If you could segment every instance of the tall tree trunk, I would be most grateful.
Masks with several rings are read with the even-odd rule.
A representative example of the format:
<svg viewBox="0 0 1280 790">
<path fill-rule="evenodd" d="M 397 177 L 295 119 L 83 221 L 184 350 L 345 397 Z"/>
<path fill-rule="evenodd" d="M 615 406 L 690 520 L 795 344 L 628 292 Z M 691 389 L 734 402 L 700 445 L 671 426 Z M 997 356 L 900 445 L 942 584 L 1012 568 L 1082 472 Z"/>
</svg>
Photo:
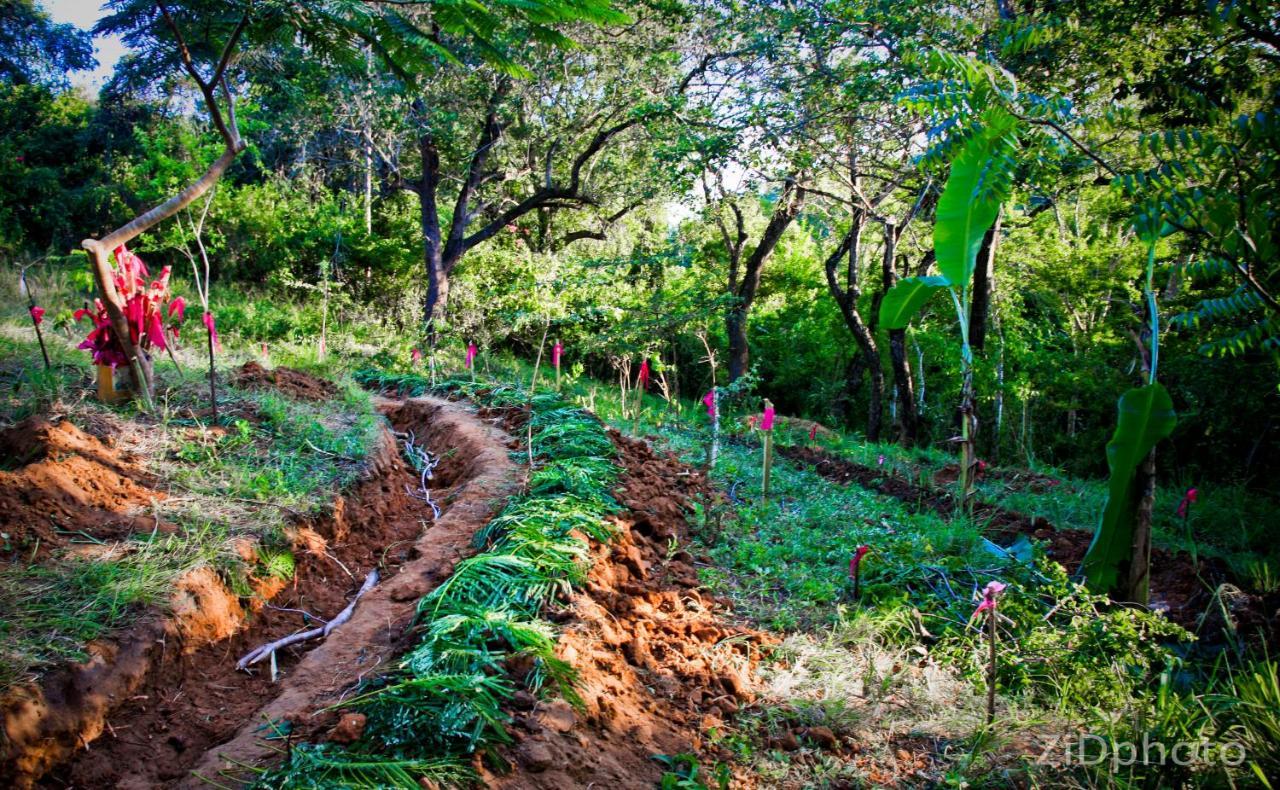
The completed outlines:
<svg viewBox="0 0 1280 790">
<path fill-rule="evenodd" d="M 748 314 L 746 305 L 736 305 L 728 310 L 726 317 L 726 327 L 729 345 L 728 364 L 730 382 L 735 381 L 748 371 L 749 359 L 749 351 L 747 333 L 747 318 Z"/>
<path fill-rule="evenodd" d="M 906 445 L 912 445 L 918 440 L 919 422 L 916 406 L 913 381 L 906 349 L 906 329 L 889 330 L 890 356 L 894 377 L 897 402 L 898 422 L 900 429 L 899 441 Z M 885 294 L 898 281 L 894 266 L 899 230 L 893 222 L 884 222 L 884 254 L 882 264 L 883 287 Z"/>
<path fill-rule="evenodd" d="M 448 269 L 445 262 L 437 202 L 437 194 L 439 182 L 439 154 L 433 134 L 426 133 L 418 140 L 422 161 L 422 177 L 417 190 L 420 198 L 420 222 L 424 245 L 424 260 L 427 283 L 427 291 L 424 303 L 424 334 L 429 344 L 434 348 L 438 323 L 443 317 L 449 293 Z"/>
<path fill-rule="evenodd" d="M 970 313 L 970 347 L 978 351 L 984 350 L 989 315 L 994 287 L 994 260 L 998 247 L 1002 216 L 998 214 L 996 220 L 984 235 L 974 271 Z"/>
</svg>

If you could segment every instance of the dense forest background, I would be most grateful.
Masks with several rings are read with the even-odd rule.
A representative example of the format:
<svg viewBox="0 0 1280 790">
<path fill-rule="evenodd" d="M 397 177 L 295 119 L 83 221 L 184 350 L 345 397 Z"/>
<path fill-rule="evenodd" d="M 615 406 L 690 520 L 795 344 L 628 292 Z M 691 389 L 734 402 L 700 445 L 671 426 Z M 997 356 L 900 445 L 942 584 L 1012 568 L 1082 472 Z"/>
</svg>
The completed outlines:
<svg viewBox="0 0 1280 790">
<path fill-rule="evenodd" d="M 951 305 L 938 298 L 906 332 L 877 326 L 879 300 L 897 279 L 930 271 L 932 215 L 950 157 L 970 118 L 997 104 L 1022 121 L 1008 197 L 978 259 L 971 317 L 982 458 L 1051 463 L 1079 474 L 1104 474 L 1117 394 L 1143 379 L 1145 245 L 1134 220 L 1153 213 L 1165 223 L 1154 276 L 1162 315 L 1159 369 L 1180 416 L 1161 470 L 1177 480 L 1232 479 L 1265 489 L 1280 467 L 1280 368 L 1277 364 L 1276 75 L 1280 38 L 1275 8 L 1264 2 L 896 2 L 828 0 L 790 4 L 650 2 L 627 7 L 625 22 L 578 25 L 565 41 L 506 39 L 499 59 L 468 41 L 437 51 L 376 38 L 342 50 L 298 22 L 248 40 L 225 81 L 246 146 L 213 192 L 203 227 L 222 331 L 263 342 L 314 336 L 328 320 L 381 336 L 407 360 L 410 347 L 459 350 L 469 342 L 534 358 L 544 335 L 564 342 L 569 363 L 606 380 L 647 352 L 674 396 L 697 397 L 712 383 L 745 377 L 782 412 L 864 432 L 870 437 L 944 445 L 957 430 L 960 378 Z M 0 257 L 62 273 L 92 298 L 80 239 L 103 234 L 192 182 L 223 149 L 171 47 L 158 47 L 151 4 L 117 2 L 99 27 L 139 44 L 95 96 L 70 84 L 68 74 L 93 63 L 88 33 L 54 23 L 34 0 L 4 0 L 0 27 Z M 136 243 L 148 261 L 184 276 L 203 202 Z M 223 39 L 239 10 L 197 1 L 174 9 L 198 55 Z M 400 66 L 434 58 L 447 65 L 424 77 Z M 78 304 L 48 306 L 63 327 Z M 357 13 L 362 3 L 333 3 L 329 13 Z"/>
</svg>

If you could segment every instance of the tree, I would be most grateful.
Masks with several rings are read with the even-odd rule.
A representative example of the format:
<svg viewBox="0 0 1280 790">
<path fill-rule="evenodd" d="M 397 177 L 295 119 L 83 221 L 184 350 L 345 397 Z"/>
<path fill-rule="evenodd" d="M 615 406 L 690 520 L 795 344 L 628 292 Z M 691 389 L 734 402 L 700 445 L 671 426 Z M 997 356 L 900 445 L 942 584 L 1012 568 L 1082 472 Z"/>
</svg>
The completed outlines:
<svg viewBox="0 0 1280 790">
<path fill-rule="evenodd" d="M 5 0 L 0 6 L 0 82 L 7 82 L 12 85 L 38 85 L 55 88 L 64 87 L 68 84 L 68 72 L 91 69 L 96 65 L 90 35 L 69 24 L 56 24 L 50 16 L 35 0 Z"/>
</svg>

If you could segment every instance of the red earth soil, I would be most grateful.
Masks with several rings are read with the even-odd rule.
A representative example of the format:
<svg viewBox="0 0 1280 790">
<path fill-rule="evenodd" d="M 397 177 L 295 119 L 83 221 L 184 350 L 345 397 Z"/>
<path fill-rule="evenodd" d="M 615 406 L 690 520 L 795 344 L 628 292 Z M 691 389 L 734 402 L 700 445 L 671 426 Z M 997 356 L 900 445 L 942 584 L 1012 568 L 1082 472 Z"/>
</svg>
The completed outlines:
<svg viewBox="0 0 1280 790">
<path fill-rule="evenodd" d="M 301 400 L 320 401 L 328 400 L 336 396 L 338 390 L 334 384 L 301 371 L 281 366 L 268 370 L 257 362 L 252 360 L 245 363 L 232 377 L 232 384 L 247 389 L 274 389 L 290 397 Z"/>
<path fill-rule="evenodd" d="M 1214 643 L 1224 637 L 1221 613 L 1212 612 L 1205 618 L 1206 610 L 1216 609 L 1213 590 L 1224 582 L 1235 582 L 1228 567 L 1221 560 L 1201 558 L 1196 562 L 1185 552 L 1174 553 L 1157 547 L 1152 549 L 1151 574 L 1151 605 L 1179 624 L 1198 634 L 1204 642 Z M 935 487 L 917 485 L 901 477 L 809 447 L 778 447 L 779 455 L 813 468 L 820 475 L 841 484 L 856 482 L 861 486 L 898 499 L 916 508 L 950 515 L 956 507 L 952 493 Z M 1073 529 L 1058 529 L 1042 516 L 1031 517 L 990 503 L 974 504 L 974 517 L 997 542 L 1010 543 L 1021 534 L 1045 542 L 1046 554 L 1071 572 L 1077 571 L 1092 540 L 1091 532 Z M 1231 597 L 1232 626 L 1243 636 L 1275 644 L 1280 637 L 1280 595 L 1259 596 L 1242 593 Z M 1021 481 L 1034 490 L 1052 490 L 1049 477 L 1027 473 L 987 470 L 986 475 Z M 955 481 L 953 468 L 949 478 L 945 467 L 938 479 Z"/>
<path fill-rule="evenodd" d="M 208 786 L 188 775 L 195 768 L 214 778 L 228 757 L 252 764 L 271 755 L 254 730 L 268 719 L 294 721 L 297 733 L 322 725 L 309 716 L 325 703 L 324 696 L 343 690 L 391 657 L 421 595 L 448 576 L 455 562 L 470 552 L 471 537 L 515 484 L 502 433 L 443 402 L 420 399 L 385 406 L 395 426 L 414 430 L 419 442 L 446 452 L 433 482 L 433 495 L 446 510 L 434 525 L 428 505 L 408 495 L 404 487 L 418 485 L 390 434 L 384 434 L 361 480 L 322 516 L 292 522 L 286 529 L 295 542 L 295 578 L 261 591 L 272 599 L 269 606 L 252 605 L 247 613 L 210 569 L 183 579 L 174 603 L 200 612 L 207 633 L 194 634 L 157 614 L 116 637 L 90 647 L 93 661 L 53 672 L 27 698 L 6 700 L 7 746 L 22 746 L 0 754 L 0 784 L 24 787 L 79 746 L 84 748 L 41 780 L 41 786 L 64 788 L 151 788 L 177 785 Z M 256 646 L 303 629 L 301 609 L 328 618 L 340 611 L 371 569 L 380 567 L 383 580 L 358 602 L 353 618 L 326 638 L 290 647 L 276 653 L 280 681 L 272 683 L 266 661 L 247 672 L 234 670 L 237 658 Z"/>
<path fill-rule="evenodd" d="M 514 702 L 512 734 L 517 742 L 503 754 L 518 770 L 508 775 L 484 774 L 486 786 L 508 788 L 653 788 L 665 770 L 652 756 L 697 753 L 705 766 L 728 757 L 706 741 L 703 735 L 753 699 L 752 676 L 767 636 L 727 623 L 727 603 L 697 589 L 696 559 L 686 551 L 669 549 L 672 538 L 682 544 L 688 533 L 684 515 L 694 500 L 710 495 L 704 476 L 667 455 L 656 454 L 647 444 L 610 432 L 625 471 L 615 495 L 626 510 L 616 520 L 617 538 L 593 551 L 593 564 L 587 584 L 550 617 L 562 628 L 557 652 L 579 671 L 584 710 L 576 711 L 563 701 L 541 703 L 522 693 Z M 745 777 L 735 787 L 751 786 L 752 780 Z"/>
<path fill-rule="evenodd" d="M 68 421 L 51 422 L 42 417 L 31 417 L 0 432 L 0 534 L 0 561 L 34 562 L 74 539 L 110 539 L 138 531 L 150 532 L 156 525 L 154 518 L 135 512 L 165 495 L 150 489 L 156 481 L 141 469 L 135 458 L 114 448 L 110 437 L 105 441 L 83 431 Z"/>
</svg>

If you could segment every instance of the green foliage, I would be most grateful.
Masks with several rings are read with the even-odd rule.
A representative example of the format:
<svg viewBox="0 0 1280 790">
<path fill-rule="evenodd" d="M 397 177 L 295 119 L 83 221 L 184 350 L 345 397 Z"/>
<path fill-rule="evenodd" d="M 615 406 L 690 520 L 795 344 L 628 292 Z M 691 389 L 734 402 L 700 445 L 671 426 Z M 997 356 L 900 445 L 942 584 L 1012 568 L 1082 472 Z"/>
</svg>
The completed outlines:
<svg viewBox="0 0 1280 790">
<path fill-rule="evenodd" d="M 902 279 L 886 292 L 880 306 L 879 323 L 886 329 L 904 329 L 909 325 L 911 320 L 936 292 L 948 286 L 950 282 L 945 277 L 915 277 Z"/>
<path fill-rule="evenodd" d="M 1116 583 L 1120 566 L 1131 558 L 1136 503 L 1134 484 L 1136 470 L 1156 444 L 1171 433 L 1177 421 L 1172 402 L 1163 384 L 1153 383 L 1143 387 L 1129 390 L 1118 400 L 1118 419 L 1115 433 L 1107 446 L 1108 465 L 1111 471 L 1107 503 L 1098 529 L 1084 561 L 1084 572 L 1092 588 L 1099 591 L 1110 591 Z"/>
<path fill-rule="evenodd" d="M 1016 121 L 1008 112 L 996 107 L 982 112 L 980 128 L 965 143 L 951 164 L 951 170 L 938 204 L 934 229 L 934 247 L 938 266 L 944 278 L 956 289 L 966 290 L 972 277 L 976 259 L 984 235 L 995 219 L 1002 203 L 1009 192 L 1016 138 Z"/>
</svg>

